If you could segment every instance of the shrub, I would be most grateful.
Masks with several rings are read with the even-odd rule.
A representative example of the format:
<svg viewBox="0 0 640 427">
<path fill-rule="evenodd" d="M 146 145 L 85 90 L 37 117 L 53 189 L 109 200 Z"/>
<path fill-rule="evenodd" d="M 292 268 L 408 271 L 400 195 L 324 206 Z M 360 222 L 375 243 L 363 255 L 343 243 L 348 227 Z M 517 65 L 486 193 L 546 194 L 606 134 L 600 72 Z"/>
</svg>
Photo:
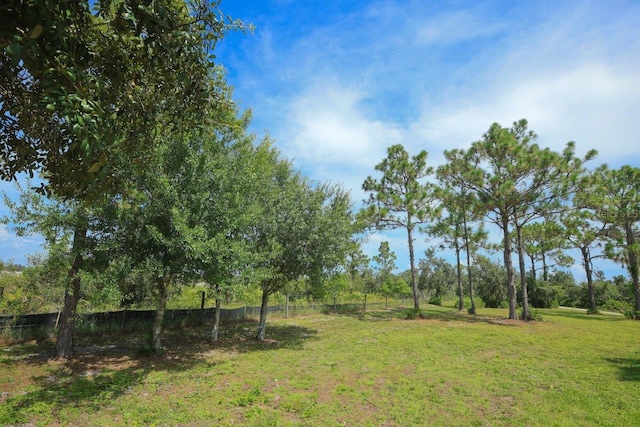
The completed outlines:
<svg viewBox="0 0 640 427">
<path fill-rule="evenodd" d="M 441 296 L 437 295 L 439 296 L 434 296 L 429 299 L 428 303 L 434 305 L 441 306 L 442 304 L 442 300 Z"/>
<path fill-rule="evenodd" d="M 476 309 L 482 308 L 486 308 L 483 300 L 479 297 L 474 297 L 474 300 Z M 464 297 L 463 302 L 463 308 L 469 310 L 471 309 L 471 299 L 468 297 Z M 459 310 L 459 300 L 456 300 L 455 304 L 455 308 Z"/>
<path fill-rule="evenodd" d="M 520 318 L 522 320 L 538 321 L 542 321 L 542 317 L 538 310 L 535 308 L 531 307 L 529 310 L 529 319 L 525 319 L 524 316 L 524 312 L 521 313 Z"/>
<path fill-rule="evenodd" d="M 420 311 L 414 308 L 408 308 L 410 309 L 405 309 L 403 312 L 403 317 L 407 320 L 412 320 L 421 317 L 420 312 Z"/>
<path fill-rule="evenodd" d="M 640 311 L 634 310 L 634 308 L 630 306 L 628 306 L 626 310 L 624 312 L 625 317 L 630 318 L 628 319 L 640 320 Z"/>
</svg>

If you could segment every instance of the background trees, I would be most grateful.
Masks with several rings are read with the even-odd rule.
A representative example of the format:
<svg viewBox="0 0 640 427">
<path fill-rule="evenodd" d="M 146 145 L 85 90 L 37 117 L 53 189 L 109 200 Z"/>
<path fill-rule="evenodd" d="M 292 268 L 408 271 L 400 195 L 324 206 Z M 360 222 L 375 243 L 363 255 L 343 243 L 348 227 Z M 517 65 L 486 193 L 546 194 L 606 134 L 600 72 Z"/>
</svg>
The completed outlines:
<svg viewBox="0 0 640 427">
<path fill-rule="evenodd" d="M 591 185 L 587 189 L 585 193 L 590 195 L 587 204 L 594 210 L 596 218 L 604 224 L 608 225 L 608 240 L 606 250 L 607 256 L 625 266 L 630 273 L 634 294 L 634 308 L 637 318 L 640 311 L 640 281 L 639 276 L 640 260 L 640 168 L 628 166 L 623 166 L 619 169 L 610 169 L 605 165 L 597 169 Z"/>
<path fill-rule="evenodd" d="M 479 141 L 474 142 L 468 151 L 456 150 L 444 152 L 449 162 L 442 170 L 442 174 L 458 185 L 477 195 L 476 211 L 485 213 L 486 217 L 500 228 L 503 234 L 503 256 L 506 269 L 506 281 L 509 300 L 509 317 L 515 320 L 517 299 L 512 258 L 511 228 L 515 231 L 520 271 L 523 314 L 523 318 L 528 319 L 528 300 L 524 261 L 524 244 L 522 236 L 522 226 L 553 211 L 567 195 L 581 170 L 583 161 L 574 156 L 575 148 L 573 143 L 569 143 L 562 154 L 540 148 L 534 142 L 538 135 L 527 129 L 527 121 L 523 119 L 505 129 L 495 122 Z M 596 153 L 590 152 L 584 160 L 591 158 Z"/>
<path fill-rule="evenodd" d="M 429 220 L 432 214 L 434 197 L 432 184 L 419 181 L 433 172 L 432 168 L 426 166 L 427 152 L 422 150 L 418 155 L 410 157 L 402 145 L 393 145 L 387 149 L 387 157 L 374 168 L 384 175 L 379 181 L 369 176 L 363 184 L 363 190 L 370 193 L 369 199 L 365 200 L 366 208 L 361 211 L 361 215 L 374 227 L 380 230 L 402 228 L 407 231 L 412 288 L 415 310 L 419 311 L 419 295 L 416 275 L 414 249 L 414 229 Z"/>
</svg>

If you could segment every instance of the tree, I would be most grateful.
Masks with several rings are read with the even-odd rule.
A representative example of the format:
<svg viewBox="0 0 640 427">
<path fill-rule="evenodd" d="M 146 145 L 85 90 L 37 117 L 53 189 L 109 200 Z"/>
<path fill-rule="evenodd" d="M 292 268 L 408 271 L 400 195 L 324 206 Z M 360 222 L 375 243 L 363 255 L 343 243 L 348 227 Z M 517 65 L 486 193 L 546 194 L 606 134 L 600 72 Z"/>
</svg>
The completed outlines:
<svg viewBox="0 0 640 427">
<path fill-rule="evenodd" d="M 419 295 L 416 274 L 414 250 L 414 232 L 416 228 L 430 220 L 434 210 L 432 205 L 434 201 L 433 185 L 429 183 L 421 183 L 422 179 L 433 173 L 433 169 L 426 166 L 427 152 L 422 151 L 411 158 L 403 146 L 398 144 L 387 148 L 387 157 L 380 163 L 375 166 L 375 170 L 384 174 L 379 181 L 369 176 L 363 184 L 363 190 L 370 193 L 368 199 L 364 201 L 367 206 L 359 213 L 374 227 L 379 230 L 386 230 L 404 228 L 407 232 L 411 278 L 411 284 L 414 302 L 414 309 L 419 312 Z"/>
<path fill-rule="evenodd" d="M 523 318 L 529 320 L 529 312 L 522 232 L 522 227 L 528 223 L 560 208 L 560 204 L 570 191 L 582 169 L 583 160 L 574 157 L 575 147 L 573 143 L 568 143 L 563 153 L 557 153 L 547 148 L 543 149 L 533 142 L 538 136 L 527 128 L 527 121 L 523 119 L 505 129 L 495 122 L 479 141 L 474 142 L 469 150 L 453 150 L 444 152 L 450 164 L 443 171 L 454 183 L 475 194 L 478 202 L 476 208 L 503 231 L 503 254 L 506 271 L 506 280 L 509 303 L 509 318 L 516 319 L 517 298 L 512 257 L 511 227 L 515 231 L 521 283 Z M 590 151 L 584 159 L 589 160 L 596 152 Z"/>
<path fill-rule="evenodd" d="M 489 258 L 481 255 L 476 255 L 473 268 L 477 294 L 488 308 L 499 308 L 506 307 L 507 301 L 507 289 L 504 287 L 503 282 L 505 275 L 505 267 L 493 261 Z"/>
<path fill-rule="evenodd" d="M 45 248 L 49 252 L 46 258 L 47 265 L 45 272 L 54 273 L 57 277 L 48 276 L 51 281 L 48 285 L 53 286 L 60 279 L 59 275 L 62 270 L 66 271 L 66 279 L 63 284 L 64 298 L 58 326 L 56 345 L 56 358 L 63 359 L 71 357 L 73 351 L 74 333 L 77 306 L 81 296 L 81 270 L 91 271 L 100 267 L 96 257 L 103 239 L 97 227 L 106 212 L 108 204 L 102 203 L 87 207 L 84 203 L 73 200 L 63 200 L 54 196 L 48 199 L 34 191 L 27 183 L 27 190 L 18 185 L 21 193 L 18 201 L 14 201 L 5 196 L 5 203 L 12 212 L 12 217 L 4 220 L 13 223 L 18 235 L 40 234 L 45 238 Z"/>
<path fill-rule="evenodd" d="M 635 316 L 640 318 L 640 282 L 639 277 L 640 261 L 640 168 L 628 166 L 623 166 L 619 169 L 610 169 L 605 165 L 596 170 L 591 184 L 585 193 L 591 195 L 587 201 L 590 208 L 594 210 L 596 218 L 602 223 L 608 225 L 608 241 L 605 248 L 607 256 L 625 266 L 629 272 L 634 290 L 634 304 Z"/>
<path fill-rule="evenodd" d="M 360 244 L 355 241 L 351 249 L 347 255 L 346 266 L 346 270 L 349 277 L 350 291 L 353 292 L 357 290 L 362 291 L 365 285 L 364 281 L 366 276 L 371 274 L 371 270 L 369 266 L 370 262 L 370 258 L 365 254 L 362 251 Z"/>
<path fill-rule="evenodd" d="M 265 144 L 261 152 L 263 169 L 255 172 L 261 175 L 260 186 L 252 197 L 261 207 L 259 220 L 245 232 L 257 252 L 257 260 L 252 266 L 259 280 L 262 293 L 261 312 L 257 340 L 263 340 L 265 336 L 267 309 L 269 296 L 282 289 L 289 283 L 306 277 L 313 286 L 336 271 L 339 266 L 344 265 L 348 252 L 352 246 L 352 235 L 354 231 L 350 197 L 342 188 L 325 184 L 314 186 L 298 173 L 293 171 L 289 162 L 282 159 L 277 151 Z"/>
<path fill-rule="evenodd" d="M 40 172 L 46 179 L 41 186 L 43 191 L 52 192 L 61 197 L 88 198 L 107 192 L 115 192 L 127 177 L 117 173 L 116 152 L 125 152 L 129 160 L 143 166 L 151 134 L 160 131 L 167 133 L 200 125 L 200 111 L 216 99 L 216 89 L 209 78 L 214 66 L 209 55 L 216 42 L 233 23 L 220 17 L 217 1 L 161 0 L 146 4 L 135 0 L 114 1 L 110 0 L 96 1 L 92 13 L 89 0 L 30 0 L 13 3 L 3 8 L 3 23 L 0 35 L 0 154 L 3 160 L 0 169 L 1 179 L 15 179 L 17 174 Z"/>
<path fill-rule="evenodd" d="M 73 200 L 86 208 L 93 203 L 108 203 L 108 198 L 125 192 L 137 170 L 144 170 L 157 152 L 152 145 L 160 140 L 187 133 L 205 125 L 202 112 L 219 103 L 220 95 L 210 54 L 216 42 L 233 23 L 219 15 L 218 2 L 201 1 L 163 0 L 142 4 L 135 0 L 94 2 L 95 13 L 90 12 L 90 2 L 81 0 L 30 0 L 12 3 L 3 9 L 0 37 L 0 155 L 0 178 L 13 181 L 20 172 L 39 172 L 43 178 L 40 191 L 67 200 Z M 80 293 L 80 270 L 83 265 L 82 248 L 86 239 L 86 219 L 78 209 L 72 247 L 76 255 L 69 271 L 70 291 L 62 315 L 63 322 L 58 334 L 57 358 L 67 358 L 71 355 L 74 312 Z"/>
<path fill-rule="evenodd" d="M 453 266 L 444 259 L 436 256 L 432 249 L 425 252 L 425 258 L 420 260 L 419 265 L 419 283 L 421 288 L 432 291 L 430 301 L 430 303 L 436 303 L 439 305 L 442 299 L 452 294 L 455 287 L 455 271 Z"/>
<path fill-rule="evenodd" d="M 547 282 L 549 275 L 549 268 L 556 266 L 560 266 L 567 267 L 571 265 L 572 259 L 565 254 L 564 250 L 566 246 L 566 238 L 564 235 L 562 226 L 557 222 L 552 220 L 531 223 L 527 224 L 522 227 L 521 236 L 523 243 L 524 253 L 529 257 L 531 265 L 531 277 L 536 281 L 538 268 L 536 266 L 537 261 L 542 261 L 542 279 Z M 557 217 L 564 218 L 571 213 L 563 210 Z"/>
<path fill-rule="evenodd" d="M 572 209 L 560 218 L 563 226 L 564 237 L 570 246 L 579 250 L 581 255 L 582 264 L 585 271 L 589 298 L 588 313 L 597 313 L 597 309 L 594 279 L 593 277 L 594 269 L 593 261 L 597 258 L 605 256 L 601 253 L 595 252 L 602 244 L 607 232 L 608 223 L 597 223 L 593 210 L 588 209 L 589 190 L 587 185 L 580 191 L 575 194 L 572 200 Z M 585 177 L 585 179 L 591 179 L 591 177 Z"/>
<path fill-rule="evenodd" d="M 378 290 L 385 282 L 391 278 L 393 270 L 396 268 L 395 262 L 397 258 L 394 252 L 390 249 L 388 241 L 381 241 L 378 251 L 378 254 L 373 257 L 373 259 L 378 266 L 377 270 L 378 270 L 377 280 L 378 284 Z"/>
<path fill-rule="evenodd" d="M 471 267 L 471 253 L 475 252 L 479 244 L 487 238 L 482 223 L 475 232 L 472 227 L 473 223 L 479 220 L 479 216 L 472 211 L 472 195 L 467 193 L 464 189 L 456 189 L 447 182 L 446 169 L 439 167 L 437 173 L 442 185 L 436 190 L 446 216 L 427 228 L 428 233 L 443 239 L 443 244 L 454 249 L 456 256 L 457 278 L 458 282 L 459 310 L 464 309 L 464 292 L 462 282 L 462 274 L 461 253 L 464 249 L 466 256 L 467 278 L 467 285 L 471 306 L 469 310 L 469 314 L 476 314 L 476 310 L 473 286 L 473 277 Z"/>
</svg>

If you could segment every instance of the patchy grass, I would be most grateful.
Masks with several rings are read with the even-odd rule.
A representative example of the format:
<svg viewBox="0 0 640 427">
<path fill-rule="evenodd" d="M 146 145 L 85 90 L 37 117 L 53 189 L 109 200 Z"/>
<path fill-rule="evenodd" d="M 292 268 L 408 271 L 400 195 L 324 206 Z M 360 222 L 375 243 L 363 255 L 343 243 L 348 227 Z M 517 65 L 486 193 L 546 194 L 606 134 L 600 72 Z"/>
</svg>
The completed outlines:
<svg viewBox="0 0 640 427">
<path fill-rule="evenodd" d="M 563 310 L 540 310 L 544 322 L 505 321 L 506 311 L 484 309 L 475 317 L 442 307 L 428 306 L 419 319 L 407 320 L 405 311 L 397 310 L 335 315 L 319 315 L 270 321 L 265 342 L 254 341 L 255 323 L 241 323 L 223 329 L 219 343 L 209 342 L 206 329 L 196 328 L 167 331 L 164 342 L 167 348 L 165 355 L 145 357 L 138 352 L 145 338 L 128 333 L 79 336 L 77 359 L 66 363 L 52 361 L 53 345 L 46 341 L 10 345 L 0 350 L 0 424 L 67 425 L 266 425 L 475 425 L 479 426 L 508 425 L 640 425 L 640 322 L 604 315 L 595 316 Z"/>
</svg>

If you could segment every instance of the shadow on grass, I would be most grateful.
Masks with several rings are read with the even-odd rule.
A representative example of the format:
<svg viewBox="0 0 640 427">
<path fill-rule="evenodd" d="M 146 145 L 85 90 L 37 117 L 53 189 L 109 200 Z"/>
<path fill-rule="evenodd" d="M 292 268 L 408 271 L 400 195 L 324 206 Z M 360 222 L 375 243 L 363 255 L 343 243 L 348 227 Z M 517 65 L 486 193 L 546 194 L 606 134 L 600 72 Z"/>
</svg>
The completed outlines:
<svg viewBox="0 0 640 427">
<path fill-rule="evenodd" d="M 591 320 L 619 322 L 627 319 L 621 315 L 607 314 L 602 313 L 596 314 L 588 314 L 582 311 L 576 311 L 569 309 L 555 309 L 551 310 L 547 310 L 543 313 L 543 317 L 546 316 L 561 317 L 584 320 Z"/>
<path fill-rule="evenodd" d="M 413 308 L 395 308 L 391 309 L 343 314 L 333 314 L 337 316 L 351 316 L 363 321 L 375 322 L 393 320 L 403 320 L 412 321 L 427 320 L 447 322 L 456 321 L 471 323 L 480 323 L 505 326 L 516 326 L 528 323 L 517 320 L 510 320 L 503 317 L 479 314 L 473 315 L 469 314 L 465 311 L 460 311 L 456 309 L 449 309 L 445 307 L 435 306 L 428 306 L 420 309 L 420 317 L 416 316 Z"/>
<path fill-rule="evenodd" d="M 141 351 L 145 344 L 145 331 L 78 335 L 73 359 L 62 362 L 51 360 L 55 350 L 53 342 L 29 343 L 15 346 L 2 355 L 2 365 L 17 365 L 19 371 L 29 369 L 35 372 L 29 381 L 10 393 L 4 392 L 0 398 L 0 425 L 15 425 L 28 423 L 45 424 L 57 424 L 55 414 L 66 408 L 81 408 L 82 412 L 89 413 L 109 405 L 112 400 L 122 395 L 135 392 L 134 387 L 142 382 L 150 372 L 166 371 L 171 372 L 188 370 L 197 366 L 212 369 L 224 361 L 211 361 L 212 352 L 223 354 L 271 351 L 283 348 L 292 349 L 302 349 L 305 341 L 318 335 L 316 330 L 293 325 L 268 325 L 268 339 L 259 342 L 254 338 L 257 328 L 256 322 L 244 322 L 221 326 L 219 341 L 211 341 L 209 326 L 169 329 L 163 335 L 164 354 L 144 356 Z"/>
<path fill-rule="evenodd" d="M 640 381 L 640 358 L 607 358 L 604 360 L 611 364 L 619 369 L 619 376 L 622 381 Z"/>
</svg>

